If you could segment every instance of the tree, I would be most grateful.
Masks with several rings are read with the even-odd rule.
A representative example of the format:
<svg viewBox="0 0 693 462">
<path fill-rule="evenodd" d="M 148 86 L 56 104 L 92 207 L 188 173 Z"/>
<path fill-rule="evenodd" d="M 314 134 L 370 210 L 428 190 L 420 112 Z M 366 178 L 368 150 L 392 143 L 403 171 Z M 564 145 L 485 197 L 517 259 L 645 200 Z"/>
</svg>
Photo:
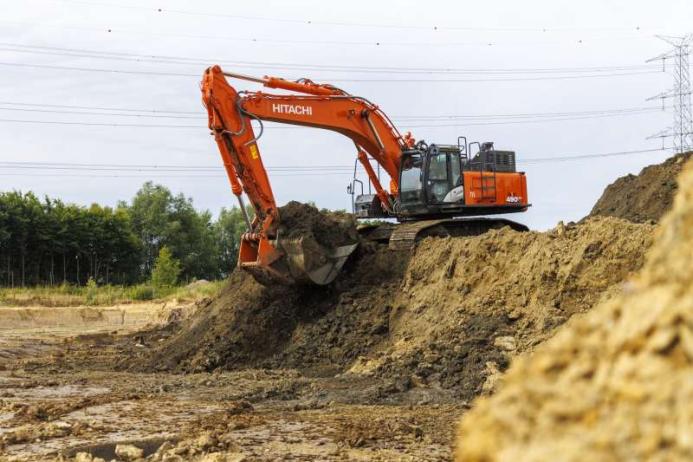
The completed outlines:
<svg viewBox="0 0 693 462">
<path fill-rule="evenodd" d="M 236 265 L 241 234 L 247 230 L 243 215 L 239 208 L 223 209 L 215 221 L 210 212 L 196 210 L 191 199 L 182 194 L 174 195 L 166 187 L 148 182 L 139 190 L 130 203 L 120 202 L 115 209 L 97 204 L 85 207 L 46 197 L 41 201 L 31 192 L 0 192 L 0 285 L 8 286 L 69 283 L 84 284 L 91 278 L 98 284 L 132 284 L 150 279 L 159 253 L 165 246 L 171 258 L 179 263 L 177 279 L 183 281 L 194 279 L 216 279 L 227 276 Z"/>
<path fill-rule="evenodd" d="M 207 211 L 198 212 L 194 207 L 191 199 L 181 194 L 174 196 L 168 188 L 147 181 L 136 194 L 129 209 L 135 231 L 142 243 L 142 273 L 145 278 L 151 273 L 156 255 L 163 246 L 168 247 L 172 254 L 181 264 L 181 278 L 187 280 L 197 278 L 214 279 L 220 276 L 218 261 L 219 249 L 211 219 L 211 214 Z"/>
<path fill-rule="evenodd" d="M 181 270 L 180 262 L 172 256 L 171 251 L 164 245 L 160 250 L 158 256 L 155 261 L 153 270 L 152 271 L 151 282 L 153 286 L 158 288 L 171 287 L 175 285 Z"/>
<path fill-rule="evenodd" d="M 153 267 L 154 261 L 162 245 L 168 244 L 169 226 L 169 220 L 172 210 L 172 204 L 173 198 L 171 193 L 165 186 L 155 185 L 151 182 L 146 182 L 137 192 L 131 203 L 129 210 L 132 221 L 133 227 L 142 244 L 142 271 L 144 275 L 149 275 Z"/>
<path fill-rule="evenodd" d="M 222 208 L 218 218 L 214 225 L 214 237 L 218 246 L 218 259 L 217 266 L 223 277 L 227 276 L 237 264 L 241 235 L 247 231 L 247 226 L 240 208 L 234 207 L 230 209 Z M 248 207 L 247 212 L 252 220 L 253 212 L 252 207 Z"/>
<path fill-rule="evenodd" d="M 17 285 L 53 284 L 61 282 L 85 283 L 90 276 L 99 282 L 136 282 L 140 277 L 140 248 L 139 241 L 133 232 L 129 216 L 121 211 L 96 205 L 86 208 L 46 198 L 41 202 L 31 193 L 10 192 L 0 194 L 0 283 L 7 285 Z"/>
</svg>

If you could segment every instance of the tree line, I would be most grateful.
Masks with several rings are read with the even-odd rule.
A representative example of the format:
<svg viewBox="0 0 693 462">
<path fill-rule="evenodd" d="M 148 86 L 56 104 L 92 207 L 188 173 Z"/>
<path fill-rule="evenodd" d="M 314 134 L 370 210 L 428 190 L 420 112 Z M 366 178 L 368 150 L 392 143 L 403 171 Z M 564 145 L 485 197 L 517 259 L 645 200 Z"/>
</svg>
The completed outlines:
<svg viewBox="0 0 693 462">
<path fill-rule="evenodd" d="M 94 204 L 88 207 L 65 203 L 58 199 L 38 198 L 34 193 L 10 192 L 0 193 L 0 285 L 6 287 L 35 285 L 84 284 L 91 279 L 100 284 L 135 284 L 149 279 L 160 250 L 165 247 L 180 264 L 179 281 L 223 278 L 235 267 L 240 236 L 245 230 L 245 223 L 239 208 L 223 209 L 215 221 L 210 212 L 195 210 L 191 199 L 181 194 L 175 195 L 166 187 L 146 182 L 130 202 L 119 202 L 115 208 Z"/>
</svg>

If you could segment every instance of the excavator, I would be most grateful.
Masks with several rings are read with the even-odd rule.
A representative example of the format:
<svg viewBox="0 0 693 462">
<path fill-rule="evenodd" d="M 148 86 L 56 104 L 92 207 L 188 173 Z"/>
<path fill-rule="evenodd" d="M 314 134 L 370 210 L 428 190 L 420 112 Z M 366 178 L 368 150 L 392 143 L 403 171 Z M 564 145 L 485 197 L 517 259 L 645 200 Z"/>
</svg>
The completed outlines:
<svg viewBox="0 0 693 462">
<path fill-rule="evenodd" d="M 348 188 L 355 216 L 361 219 L 391 219 L 399 224 L 362 226 L 362 234 L 372 240 L 388 242 L 392 249 L 411 248 L 423 235 L 460 236 L 477 235 L 492 229 L 507 226 L 519 231 L 528 230 L 524 225 L 502 218 L 489 218 L 485 216 L 526 211 L 529 206 L 525 173 L 516 171 L 514 151 L 495 150 L 492 143 L 468 143 L 465 137 L 459 137 L 455 145 L 431 144 L 415 140 L 411 133 L 401 134 L 387 115 L 374 103 L 329 84 L 320 84 L 304 78 L 295 81 L 266 76 L 261 78 L 224 71 L 216 65 L 205 70 L 201 83 L 202 99 L 208 113 L 208 125 L 218 147 L 233 193 L 237 198 L 248 229 L 241 237 L 238 266 L 265 284 L 310 283 L 324 285 L 333 281 L 357 244 L 326 248 L 307 238 L 287 238 L 280 235 L 281 217 L 257 143 L 263 132 L 263 121 L 326 129 L 342 134 L 354 142 L 356 161 L 361 164 L 372 187 L 371 193 L 364 193 L 363 182 L 354 178 Z M 255 82 L 265 87 L 291 92 L 285 95 L 259 91 L 237 91 L 226 78 Z M 248 215 L 243 198 L 245 192 L 255 212 L 252 221 Z M 381 168 L 390 177 L 387 190 L 380 179 Z M 255 132 L 252 121 L 259 123 L 259 133 Z M 361 193 L 356 195 L 356 187 L 360 182 Z"/>
</svg>

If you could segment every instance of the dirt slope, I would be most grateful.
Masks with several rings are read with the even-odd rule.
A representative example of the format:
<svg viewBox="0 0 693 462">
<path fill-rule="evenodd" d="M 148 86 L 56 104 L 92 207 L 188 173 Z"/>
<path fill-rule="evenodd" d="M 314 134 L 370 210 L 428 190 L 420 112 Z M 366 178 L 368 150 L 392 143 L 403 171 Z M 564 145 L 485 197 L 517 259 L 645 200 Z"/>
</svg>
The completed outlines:
<svg viewBox="0 0 693 462">
<path fill-rule="evenodd" d="M 644 251 L 650 244 L 653 226 L 604 217 L 542 233 L 519 233 L 506 228 L 471 238 L 428 238 L 419 245 L 414 253 L 395 253 L 383 245 L 364 241 L 334 285 L 326 287 L 263 287 L 243 273 L 235 273 L 220 297 L 199 311 L 176 335 L 158 344 L 153 355 L 143 355 L 134 362 L 136 368 L 187 371 L 249 368 L 296 368 L 308 374 L 370 376 L 385 383 L 386 395 L 422 388 L 441 390 L 444 396 L 471 399 L 485 389 L 491 389 L 498 372 L 505 369 L 511 357 L 541 342 L 573 314 L 587 310 L 604 295 L 618 290 L 618 284 L 642 264 Z M 131 360 L 122 366 L 133 367 Z"/>
<path fill-rule="evenodd" d="M 583 317 L 574 320 L 532 355 L 517 361 L 505 377 L 505 384 L 495 396 L 480 401 L 472 411 L 464 417 L 459 428 L 457 461 L 564 460 L 693 460 L 693 284 L 693 164 L 680 177 L 680 188 L 673 209 L 664 219 L 644 269 L 623 294 L 599 306 Z"/>
<path fill-rule="evenodd" d="M 666 211 L 670 209 L 677 190 L 677 184 L 676 180 L 687 160 L 693 156 L 693 151 L 682 154 L 678 154 L 662 163 L 649 166 L 645 168 L 637 175 L 628 175 L 620 178 L 606 188 L 604 192 L 591 211 L 590 216 L 613 216 L 639 223 L 651 221 L 659 221 Z"/>
</svg>

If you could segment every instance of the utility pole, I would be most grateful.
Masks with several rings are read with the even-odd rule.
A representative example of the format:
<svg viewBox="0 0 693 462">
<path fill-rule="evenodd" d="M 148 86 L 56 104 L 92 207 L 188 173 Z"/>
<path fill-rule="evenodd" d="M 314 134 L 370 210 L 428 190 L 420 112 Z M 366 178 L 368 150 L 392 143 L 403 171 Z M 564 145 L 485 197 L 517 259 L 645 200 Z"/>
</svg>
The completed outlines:
<svg viewBox="0 0 693 462">
<path fill-rule="evenodd" d="M 679 153 L 693 150 L 693 113 L 691 107 L 691 87 L 689 61 L 691 43 L 693 42 L 693 33 L 682 37 L 677 37 L 657 35 L 656 37 L 664 41 L 673 47 L 671 50 L 646 61 L 648 62 L 662 61 L 663 71 L 667 70 L 667 61 L 673 62 L 672 72 L 674 79 L 674 84 L 671 89 L 647 99 L 649 101 L 661 98 L 663 110 L 666 108 L 666 99 L 671 99 L 673 112 L 673 125 L 647 139 L 662 138 L 663 142 L 665 138 L 672 138 L 674 152 Z"/>
</svg>

